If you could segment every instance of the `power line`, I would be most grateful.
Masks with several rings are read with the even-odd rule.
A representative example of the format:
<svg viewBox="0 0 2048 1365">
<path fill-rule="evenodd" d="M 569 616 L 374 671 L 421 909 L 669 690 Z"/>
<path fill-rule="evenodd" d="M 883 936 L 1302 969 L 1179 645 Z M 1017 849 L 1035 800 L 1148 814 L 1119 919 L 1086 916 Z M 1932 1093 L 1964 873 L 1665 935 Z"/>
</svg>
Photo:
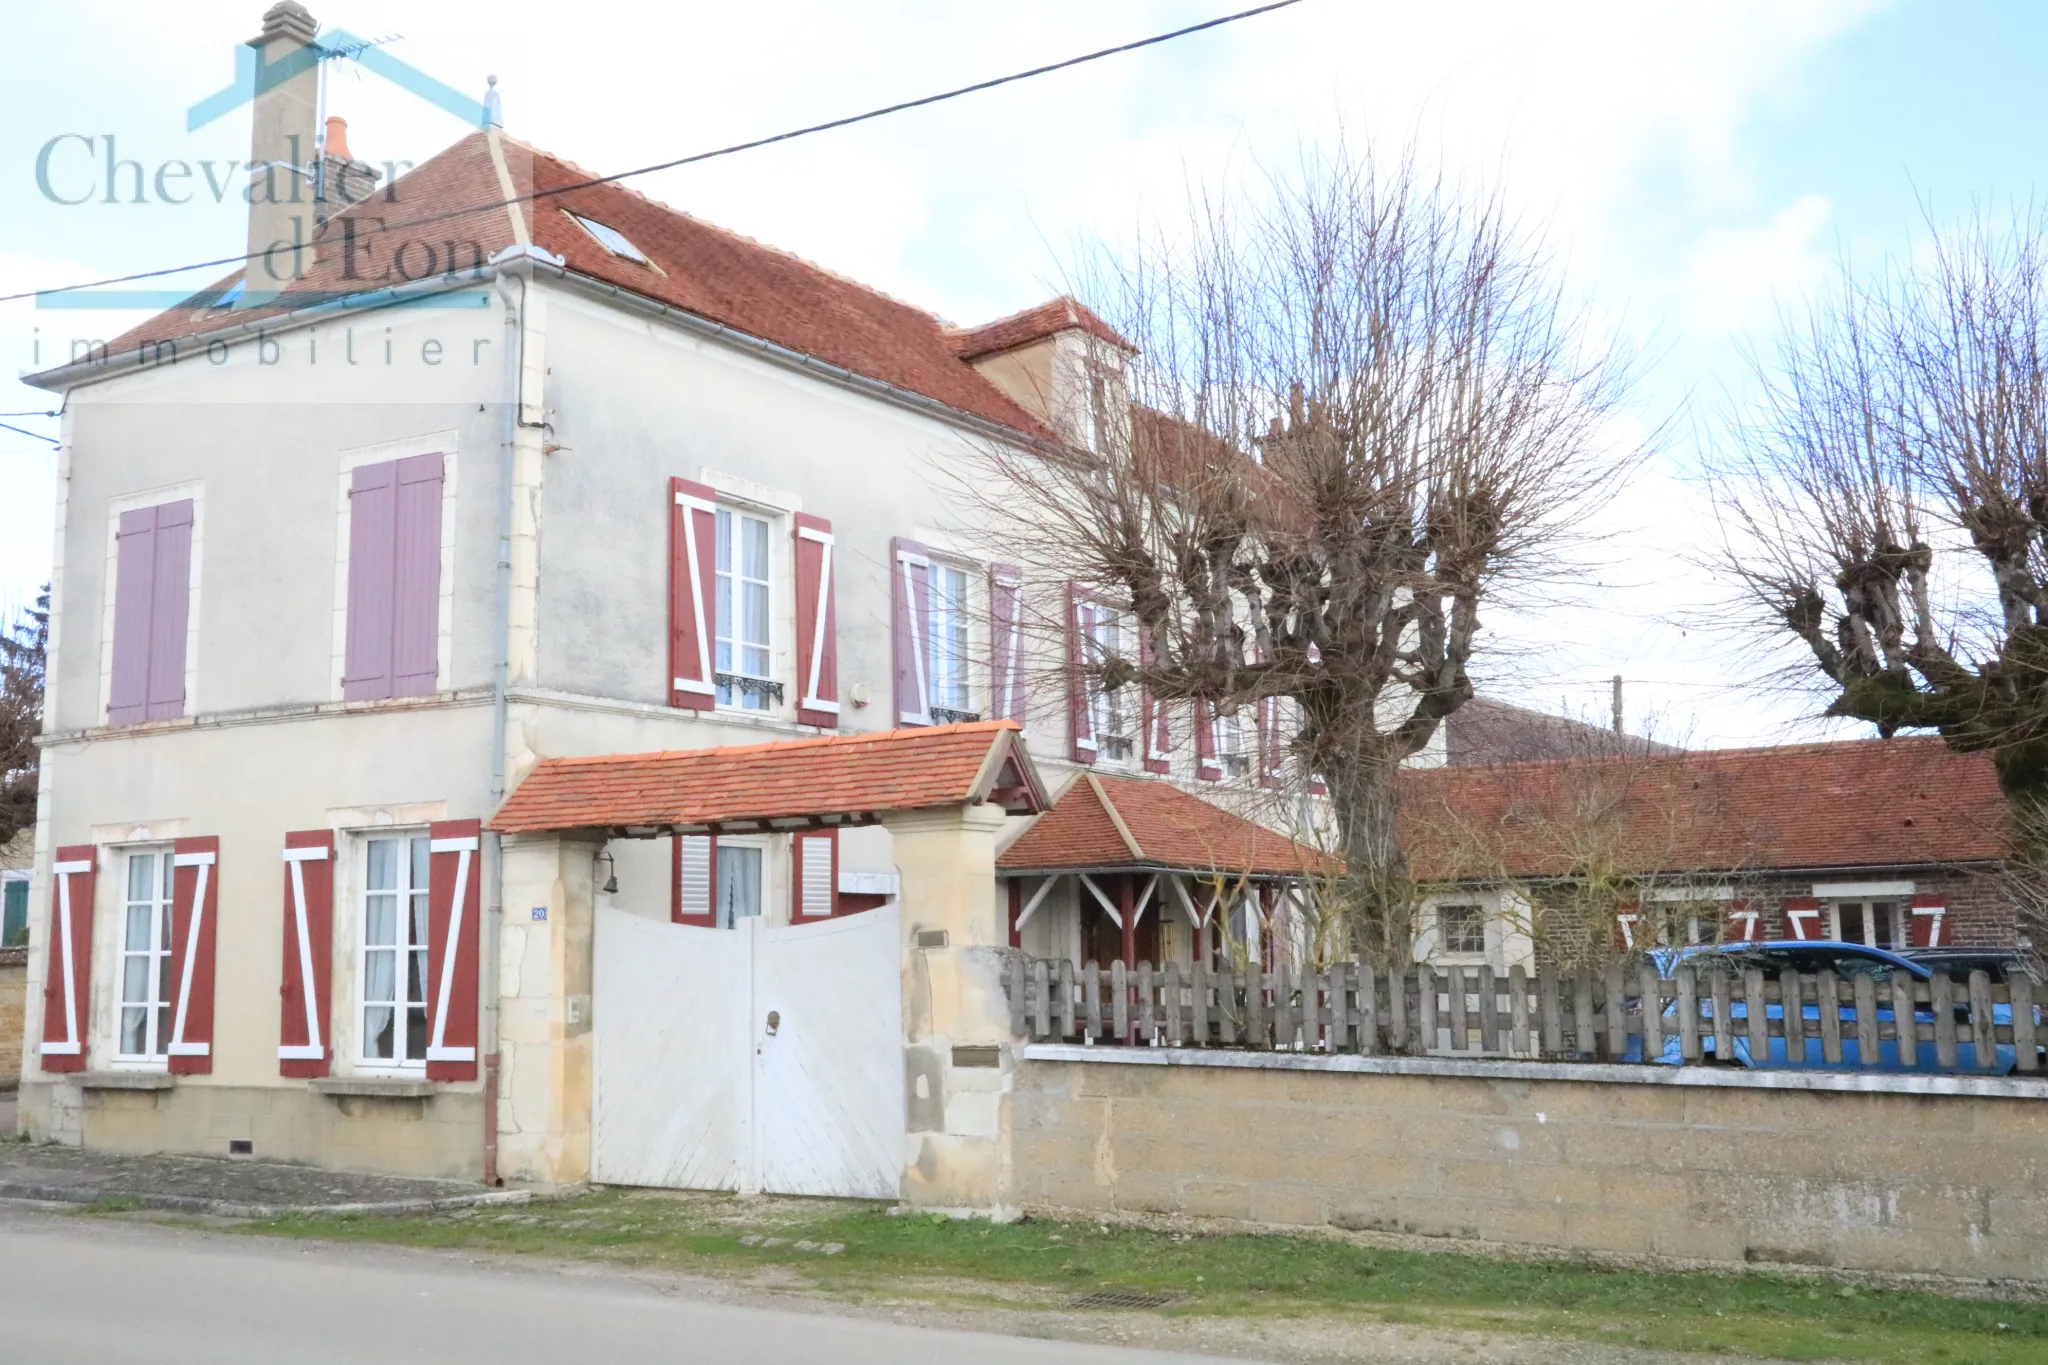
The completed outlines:
<svg viewBox="0 0 2048 1365">
<path fill-rule="evenodd" d="M 916 109 L 1156 45 L 1296 5 L 1302 0 L 1274 0 L 1265 4 L 1156 35 L 976 83 L 740 143 L 550 189 L 464 207 L 384 226 L 380 231 L 389 232 L 504 207 L 561 196 L 581 190 L 724 157 Z M 58 287 L 0 295 L 0 303 L 163 277 L 196 270 L 244 263 L 263 253 L 248 253 Z"/>
<path fill-rule="evenodd" d="M 60 412 L 53 410 L 0 412 L 0 418 L 37 417 L 47 417 L 54 418 L 60 416 Z"/>
<path fill-rule="evenodd" d="M 5 430 L 55 445 L 60 443 L 57 439 L 0 421 L 0 430 Z"/>
</svg>

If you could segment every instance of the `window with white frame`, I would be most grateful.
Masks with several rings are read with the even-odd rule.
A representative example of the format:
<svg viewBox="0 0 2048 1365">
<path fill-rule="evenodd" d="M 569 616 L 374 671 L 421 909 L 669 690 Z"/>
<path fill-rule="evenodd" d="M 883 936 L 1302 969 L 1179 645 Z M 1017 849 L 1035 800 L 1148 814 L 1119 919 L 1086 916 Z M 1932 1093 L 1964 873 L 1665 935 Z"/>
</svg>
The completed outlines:
<svg viewBox="0 0 2048 1365">
<path fill-rule="evenodd" d="M 1091 726 L 1101 758 L 1127 762 L 1132 754 L 1135 719 L 1126 688 L 1111 689 L 1092 684 L 1089 691 Z M 1126 658 L 1135 647 L 1135 631 L 1121 612 L 1097 605 L 1087 613 L 1086 662 L 1091 679 L 1099 676 L 1098 670 L 1111 658 Z"/>
<path fill-rule="evenodd" d="M 969 574 L 962 568 L 934 560 L 929 565 L 929 628 L 926 642 L 929 709 L 935 724 L 980 720 L 973 706 L 970 666 L 972 609 Z"/>
<path fill-rule="evenodd" d="M 171 942 L 173 923 L 173 856 L 169 848 L 135 849 L 126 854 L 126 876 L 120 950 L 120 1001 L 116 1055 L 122 1061 L 165 1061 L 170 1038 Z"/>
<path fill-rule="evenodd" d="M 28 940 L 28 910 L 30 886 L 30 874 L 26 871 L 9 870 L 0 873 L 0 948 L 24 947 Z"/>
<path fill-rule="evenodd" d="M 741 843 L 721 839 L 718 846 L 716 915 L 718 928 L 735 929 L 739 920 L 762 915 L 765 899 L 764 875 L 765 867 L 765 847 L 755 843 Z"/>
<path fill-rule="evenodd" d="M 1878 948 L 1897 949 L 1906 943 L 1903 902 L 1892 899 L 1871 898 L 1833 901 L 1830 906 L 1830 937 L 1837 941 L 1860 944 Z"/>
<path fill-rule="evenodd" d="M 1445 955 L 1482 956 L 1486 953 L 1486 916 L 1484 908 L 1476 904 L 1440 904 L 1434 909 L 1438 952 Z"/>
<path fill-rule="evenodd" d="M 716 512 L 715 665 L 718 704 L 745 710 L 768 711 L 781 702 L 781 685 L 772 678 L 772 637 L 771 524 L 766 518 L 722 506 Z"/>
<path fill-rule="evenodd" d="M 1213 718 L 1214 750 L 1218 764 L 1227 776 L 1243 777 L 1250 771 L 1250 758 L 1244 746 L 1243 711 L 1234 711 L 1228 714 L 1216 713 Z"/>
<path fill-rule="evenodd" d="M 423 1067 L 427 1044 L 430 842 L 425 832 L 374 837 L 364 841 L 364 883 L 358 980 L 361 1012 L 361 1061 L 372 1066 Z"/>
</svg>

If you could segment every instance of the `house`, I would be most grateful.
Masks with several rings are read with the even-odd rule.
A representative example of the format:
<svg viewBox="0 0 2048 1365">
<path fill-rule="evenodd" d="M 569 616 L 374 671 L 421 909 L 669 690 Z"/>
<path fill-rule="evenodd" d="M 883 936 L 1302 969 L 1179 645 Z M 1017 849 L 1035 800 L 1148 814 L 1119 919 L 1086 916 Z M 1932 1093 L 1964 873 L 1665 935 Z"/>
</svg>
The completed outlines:
<svg viewBox="0 0 2048 1365">
<path fill-rule="evenodd" d="M 266 12 L 257 59 L 287 77 L 259 85 L 251 146 L 258 184 L 313 187 L 255 194 L 248 269 L 31 382 L 64 396 L 41 796 L 31 888 L 22 1125 L 33 1136 L 121 1149 L 256 1155 L 443 1176 L 583 1179 L 575 1148 L 529 1123 L 561 1076 L 506 1063 L 513 1034 L 537 1047 L 588 1031 L 590 999 L 567 985 L 545 877 L 527 901 L 506 890 L 507 839 L 485 822 L 541 763 L 573 756 L 688 751 L 993 721 L 1015 722 L 1055 777 L 1083 769 L 1222 788 L 1251 782 L 1234 724 L 1190 742 L 1188 716 L 1144 708 L 1156 727 L 1138 744 L 1139 701 L 1089 688 L 1076 664 L 1126 625 L 967 526 L 940 478 L 993 441 L 1042 450 L 1088 446 L 1129 412 L 1118 395 L 1128 343 L 1071 299 L 968 329 L 645 198 L 488 126 L 364 197 L 375 178 L 336 118 L 314 127 L 323 62 L 293 65 L 317 39 L 313 18 L 289 0 Z M 630 914 L 689 927 L 828 920 L 896 897 L 902 861 L 883 824 L 808 808 L 796 792 L 786 825 L 610 827 L 579 872 Z M 1021 605 L 1037 589 L 1077 604 L 1058 629 L 1034 632 Z"/>
<path fill-rule="evenodd" d="M 1447 964 L 1531 965 L 1548 951 L 1569 957 L 1571 946 L 1631 950 L 1657 944 L 1783 939 L 1840 940 L 1887 948 L 2016 945 L 2021 927 L 1996 875 L 2005 853 L 2005 807 L 1989 755 L 1956 753 L 1937 737 L 1899 738 L 1692 752 L 1653 752 L 1483 766 L 1454 765 L 1402 774 L 1403 831 L 1417 880 L 1431 887 L 1418 928 L 1418 956 Z"/>
</svg>

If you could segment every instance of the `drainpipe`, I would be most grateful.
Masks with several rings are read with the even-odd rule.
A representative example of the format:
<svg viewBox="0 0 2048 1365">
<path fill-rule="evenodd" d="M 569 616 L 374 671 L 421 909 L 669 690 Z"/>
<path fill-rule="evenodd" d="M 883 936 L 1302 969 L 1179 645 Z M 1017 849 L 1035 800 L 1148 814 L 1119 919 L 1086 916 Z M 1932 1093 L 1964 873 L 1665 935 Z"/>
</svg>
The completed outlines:
<svg viewBox="0 0 2048 1365">
<path fill-rule="evenodd" d="M 504 400 L 502 405 L 498 537 L 494 592 L 494 649 L 492 696 L 490 808 L 494 813 L 506 797 L 509 702 L 511 559 L 516 451 L 523 397 L 523 305 L 526 282 L 522 274 L 501 267 L 494 283 L 504 309 Z M 491 867 L 493 893 L 482 955 L 486 978 L 483 1018 L 483 1182 L 490 1187 L 501 1183 L 498 1170 L 498 1110 L 500 1058 L 497 1033 L 500 986 L 498 964 L 503 921 L 504 881 L 501 838 L 486 830 L 483 846 Z"/>
</svg>

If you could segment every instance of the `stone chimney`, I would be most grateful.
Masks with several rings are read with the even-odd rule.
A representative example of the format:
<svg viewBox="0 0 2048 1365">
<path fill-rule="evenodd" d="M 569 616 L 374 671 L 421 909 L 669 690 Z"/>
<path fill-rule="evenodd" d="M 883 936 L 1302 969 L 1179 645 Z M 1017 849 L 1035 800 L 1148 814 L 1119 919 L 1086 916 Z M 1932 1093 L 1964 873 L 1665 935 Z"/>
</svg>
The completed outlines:
<svg viewBox="0 0 2048 1365">
<path fill-rule="evenodd" d="M 255 74 L 250 162 L 250 207 L 245 298 L 257 298 L 289 287 L 310 269 L 316 214 L 316 164 L 321 72 L 320 52 L 314 44 L 318 23 L 297 0 L 281 0 L 264 13 L 262 32 L 247 44 L 254 49 Z"/>
<path fill-rule="evenodd" d="M 374 192 L 381 173 L 368 163 L 354 159 L 348 144 L 345 119 L 331 115 L 325 121 L 325 132 L 321 147 L 317 222 L 323 223 L 366 199 Z"/>
</svg>

